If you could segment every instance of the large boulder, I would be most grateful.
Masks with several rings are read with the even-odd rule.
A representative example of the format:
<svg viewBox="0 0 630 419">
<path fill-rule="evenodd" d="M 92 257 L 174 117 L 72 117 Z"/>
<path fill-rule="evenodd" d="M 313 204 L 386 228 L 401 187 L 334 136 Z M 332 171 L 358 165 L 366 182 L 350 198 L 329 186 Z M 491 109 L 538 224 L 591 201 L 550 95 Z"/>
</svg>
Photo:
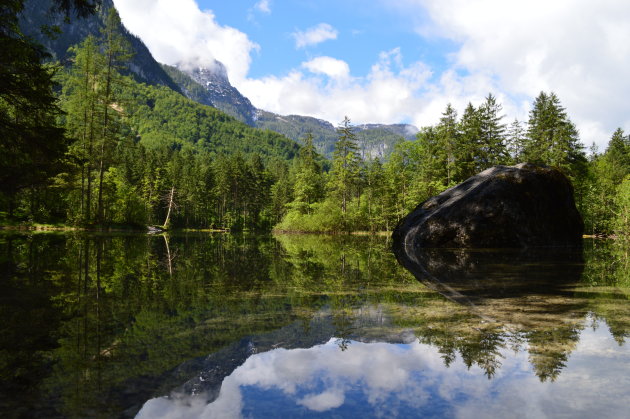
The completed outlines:
<svg viewBox="0 0 630 419">
<path fill-rule="evenodd" d="M 514 166 L 497 166 L 490 168 L 447 190 L 425 201 L 398 223 L 393 233 L 394 249 L 399 258 L 401 252 L 412 253 L 419 248 L 451 248 L 456 247 L 479 248 L 512 248 L 538 246 L 580 246 L 584 227 L 582 219 L 575 206 L 572 184 L 561 172 L 553 168 L 537 166 L 527 163 Z"/>
</svg>

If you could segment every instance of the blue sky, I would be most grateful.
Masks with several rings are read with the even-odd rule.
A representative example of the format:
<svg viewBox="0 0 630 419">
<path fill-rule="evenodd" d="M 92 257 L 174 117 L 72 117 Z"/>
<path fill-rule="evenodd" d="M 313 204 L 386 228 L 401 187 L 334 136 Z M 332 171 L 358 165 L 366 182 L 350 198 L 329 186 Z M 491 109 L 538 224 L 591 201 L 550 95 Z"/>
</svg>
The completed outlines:
<svg viewBox="0 0 630 419">
<path fill-rule="evenodd" d="M 336 124 L 346 115 L 355 123 L 412 123 L 418 127 L 435 124 L 449 102 L 461 113 L 469 101 L 478 106 L 491 91 L 503 105 L 504 122 L 508 124 L 516 118 L 526 122 L 531 104 L 540 91 L 555 91 L 578 129 L 585 145 L 595 142 L 602 151 L 617 126 L 630 131 L 630 81 L 626 69 L 630 67 L 630 2 L 623 0 L 384 0 L 361 1 L 357 0 L 114 0 L 125 25 L 145 42 L 158 61 L 185 66 L 211 66 L 215 59 L 226 65 L 231 82 L 259 108 L 282 114 L 298 114 L 318 117 Z"/>
<path fill-rule="evenodd" d="M 255 78 L 286 73 L 303 62 L 318 56 L 328 56 L 342 59 L 350 64 L 351 74 L 356 77 L 367 74 L 381 52 L 398 48 L 402 50 L 403 62 L 423 61 L 429 63 L 439 71 L 445 68 L 447 53 L 456 51 L 454 44 L 442 38 L 423 38 L 415 32 L 414 19 L 407 19 L 402 12 L 377 1 L 366 7 L 367 2 L 358 0 L 336 1 L 331 0 L 309 1 L 293 1 L 271 0 L 267 2 L 269 8 L 261 10 L 250 2 L 199 0 L 199 8 L 212 10 L 219 22 L 240 29 L 259 45 L 260 49 L 254 56 L 249 76 Z M 295 33 L 316 27 L 324 22 L 336 31 L 336 38 L 300 48 L 296 47 Z"/>
</svg>

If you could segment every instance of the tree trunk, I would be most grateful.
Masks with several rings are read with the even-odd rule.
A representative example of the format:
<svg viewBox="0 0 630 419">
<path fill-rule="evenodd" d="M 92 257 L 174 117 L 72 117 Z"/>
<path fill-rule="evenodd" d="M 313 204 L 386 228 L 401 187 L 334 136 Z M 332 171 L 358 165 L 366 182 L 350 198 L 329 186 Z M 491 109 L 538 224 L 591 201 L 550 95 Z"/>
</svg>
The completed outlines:
<svg viewBox="0 0 630 419">
<path fill-rule="evenodd" d="M 171 189 L 169 196 L 169 202 L 168 206 L 167 215 L 164 223 L 163 226 L 164 229 L 168 229 L 168 228 L 170 221 L 170 217 L 172 209 L 174 205 L 174 194 L 175 190 L 174 185 Z"/>
</svg>

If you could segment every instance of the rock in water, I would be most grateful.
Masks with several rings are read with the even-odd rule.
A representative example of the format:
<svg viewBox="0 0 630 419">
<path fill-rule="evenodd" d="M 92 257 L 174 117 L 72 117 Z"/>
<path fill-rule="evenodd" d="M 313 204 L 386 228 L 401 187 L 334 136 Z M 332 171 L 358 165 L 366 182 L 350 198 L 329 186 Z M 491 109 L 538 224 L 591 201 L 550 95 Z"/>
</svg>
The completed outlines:
<svg viewBox="0 0 630 419">
<path fill-rule="evenodd" d="M 490 168 L 447 190 L 425 201 L 398 223 L 393 233 L 394 249 L 398 256 L 401 251 L 409 253 L 420 247 L 430 248 L 437 247 L 501 248 L 539 246 L 580 246 L 584 227 L 582 219 L 575 206 L 572 184 L 559 170 L 523 163 L 515 166 L 497 166 Z"/>
</svg>

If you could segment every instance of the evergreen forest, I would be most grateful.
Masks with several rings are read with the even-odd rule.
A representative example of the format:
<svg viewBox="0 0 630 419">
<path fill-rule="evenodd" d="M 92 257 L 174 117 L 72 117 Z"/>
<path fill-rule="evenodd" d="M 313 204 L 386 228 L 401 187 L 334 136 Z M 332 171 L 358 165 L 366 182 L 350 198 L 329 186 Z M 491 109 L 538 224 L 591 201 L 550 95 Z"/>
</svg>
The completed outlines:
<svg viewBox="0 0 630 419">
<path fill-rule="evenodd" d="M 54 63 L 43 47 L 22 33 L 17 20 L 24 3 L 19 0 L 4 1 L 0 12 L 0 62 L 0 222 L 5 225 L 57 224 L 91 229 L 144 228 L 148 225 L 177 228 L 319 232 L 388 231 L 420 202 L 493 165 L 527 162 L 557 167 L 571 179 L 588 234 L 618 235 L 630 233 L 630 136 L 620 128 L 612 133 L 606 150 L 584 149 L 576 128 L 555 92 L 542 92 L 533 100 L 527 121 L 509 121 L 496 97 L 490 92 L 482 103 L 470 104 L 462 111 L 447 105 L 436 125 L 423 127 L 413 141 L 399 141 L 386 160 L 366 157 L 359 149 L 357 131 L 348 117 L 341 116 L 331 160 L 317 153 L 312 134 L 306 132 L 300 145 L 276 132 L 253 128 L 214 108 L 194 101 L 167 87 L 141 83 L 127 73 L 133 49 L 121 34 L 121 21 L 112 7 L 99 36 L 89 36 L 70 49 L 70 63 Z M 56 0 L 59 13 L 93 14 L 91 2 Z"/>
</svg>

